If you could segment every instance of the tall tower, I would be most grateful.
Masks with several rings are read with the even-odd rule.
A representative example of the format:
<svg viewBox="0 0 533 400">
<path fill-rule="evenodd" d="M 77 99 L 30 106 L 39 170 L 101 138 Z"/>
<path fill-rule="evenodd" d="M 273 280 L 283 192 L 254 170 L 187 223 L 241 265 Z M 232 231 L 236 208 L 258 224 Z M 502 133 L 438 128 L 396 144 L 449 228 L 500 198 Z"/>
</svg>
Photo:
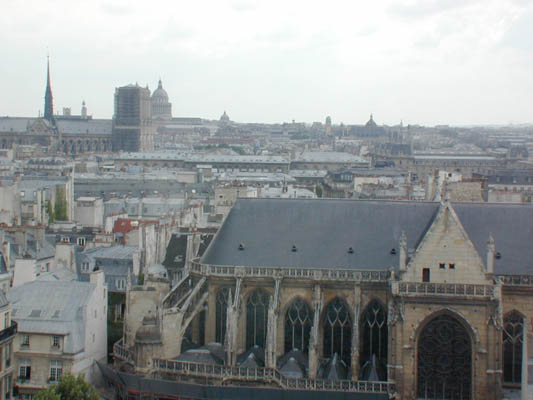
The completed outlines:
<svg viewBox="0 0 533 400">
<path fill-rule="evenodd" d="M 49 55 L 47 58 L 47 81 L 45 93 L 44 116 L 44 118 L 51 122 L 52 122 L 53 118 L 53 99 L 50 80 L 50 76 Z"/>
<path fill-rule="evenodd" d="M 126 151 L 130 152 L 147 151 L 153 151 L 152 105 L 149 87 L 143 88 L 136 84 L 120 87 L 115 89 L 114 104 L 113 129 L 112 134 L 114 151 Z"/>
</svg>

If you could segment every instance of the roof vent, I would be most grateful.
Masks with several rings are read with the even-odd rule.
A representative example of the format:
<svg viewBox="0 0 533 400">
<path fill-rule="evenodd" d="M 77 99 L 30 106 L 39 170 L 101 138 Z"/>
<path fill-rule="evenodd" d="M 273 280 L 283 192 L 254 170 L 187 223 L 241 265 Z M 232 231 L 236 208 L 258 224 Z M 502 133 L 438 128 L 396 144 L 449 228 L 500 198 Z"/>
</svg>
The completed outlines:
<svg viewBox="0 0 533 400">
<path fill-rule="evenodd" d="M 349 247 L 348 252 L 349 254 L 353 254 L 354 253 L 354 249 L 351 247 Z"/>
<path fill-rule="evenodd" d="M 296 245 L 293 245 L 291 249 L 292 252 L 297 252 L 297 248 Z"/>
<path fill-rule="evenodd" d="M 499 260 L 499 258 L 500 260 L 502 256 L 500 252 L 496 252 L 495 254 L 495 258 Z"/>
<path fill-rule="evenodd" d="M 395 248 L 393 248 L 390 250 L 390 254 L 392 255 L 395 255 L 397 253 Z"/>
<path fill-rule="evenodd" d="M 244 250 L 244 246 L 243 243 L 240 243 L 238 247 L 239 250 L 242 251 Z"/>
</svg>

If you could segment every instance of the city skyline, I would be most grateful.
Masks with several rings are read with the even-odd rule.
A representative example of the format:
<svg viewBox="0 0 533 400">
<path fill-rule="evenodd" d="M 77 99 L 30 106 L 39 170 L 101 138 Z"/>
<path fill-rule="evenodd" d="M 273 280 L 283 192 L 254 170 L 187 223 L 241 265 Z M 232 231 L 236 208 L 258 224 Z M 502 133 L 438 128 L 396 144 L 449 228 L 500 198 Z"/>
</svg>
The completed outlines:
<svg viewBox="0 0 533 400">
<path fill-rule="evenodd" d="M 518 0 L 480 2 L 472 0 L 463 2 L 441 1 L 383 2 L 377 5 L 339 4 L 326 8 L 322 4 L 293 2 L 282 7 L 281 3 L 264 4 L 254 1 L 230 1 L 210 4 L 210 13 L 205 12 L 205 6 L 192 4 L 162 5 L 158 10 L 133 2 L 75 6 L 59 0 L 53 7 L 36 2 L 6 5 L 0 30 L 6 39 L 0 46 L 7 61 L 0 66 L 6 92 L 17 94 L 0 99 L 0 115 L 33 116 L 43 112 L 46 75 L 46 55 L 49 48 L 55 111 L 69 106 L 77 114 L 83 99 L 94 118 L 111 118 L 113 111 L 113 92 L 116 87 L 137 82 L 154 90 L 160 77 L 169 95 L 175 117 L 197 117 L 218 119 L 225 109 L 234 121 L 278 123 L 294 120 L 305 122 L 322 121 L 330 114 L 334 123 L 362 124 L 372 112 L 377 122 L 392 125 L 402 121 L 406 124 L 484 124 L 531 123 L 533 77 L 532 30 L 533 6 Z M 181 12 L 164 14 L 165 8 Z"/>
</svg>

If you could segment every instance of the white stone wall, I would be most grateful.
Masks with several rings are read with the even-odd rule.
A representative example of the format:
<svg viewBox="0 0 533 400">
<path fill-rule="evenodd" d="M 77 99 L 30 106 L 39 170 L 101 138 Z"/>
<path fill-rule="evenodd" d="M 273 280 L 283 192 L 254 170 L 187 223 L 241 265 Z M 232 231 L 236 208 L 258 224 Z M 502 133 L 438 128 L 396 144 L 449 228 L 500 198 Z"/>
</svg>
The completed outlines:
<svg viewBox="0 0 533 400">
<path fill-rule="evenodd" d="M 84 227 L 97 228 L 103 228 L 104 210 L 103 203 L 102 199 L 96 199 L 92 202 L 82 201 L 76 201 L 75 212 L 75 221 Z"/>
<path fill-rule="evenodd" d="M 461 283 L 482 284 L 488 282 L 485 273 L 485 267 L 481 257 L 477 252 L 462 227 L 452 208 L 442 206 L 436 219 L 428 231 L 419 247 L 413 255 L 405 273 L 402 277 L 403 281 L 422 282 L 423 269 L 428 268 L 430 272 L 430 282 L 447 283 Z M 454 269 L 450 268 L 450 264 L 456 265 Z M 440 264 L 444 264 L 444 268 L 440 268 Z"/>
</svg>

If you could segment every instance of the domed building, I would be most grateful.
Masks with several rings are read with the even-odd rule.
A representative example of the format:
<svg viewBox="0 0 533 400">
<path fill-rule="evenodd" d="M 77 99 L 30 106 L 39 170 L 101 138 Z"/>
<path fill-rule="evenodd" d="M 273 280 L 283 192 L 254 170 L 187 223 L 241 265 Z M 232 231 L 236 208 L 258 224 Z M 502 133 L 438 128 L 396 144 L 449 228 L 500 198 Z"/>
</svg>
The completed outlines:
<svg viewBox="0 0 533 400">
<path fill-rule="evenodd" d="M 151 98 L 152 100 L 152 119 L 172 119 L 172 105 L 169 101 L 168 94 L 162 86 L 161 78 L 158 83 L 158 87 L 153 93 Z"/>
<path fill-rule="evenodd" d="M 229 123 L 230 121 L 230 119 L 225 110 L 219 120 L 220 124 L 224 125 Z"/>
</svg>

